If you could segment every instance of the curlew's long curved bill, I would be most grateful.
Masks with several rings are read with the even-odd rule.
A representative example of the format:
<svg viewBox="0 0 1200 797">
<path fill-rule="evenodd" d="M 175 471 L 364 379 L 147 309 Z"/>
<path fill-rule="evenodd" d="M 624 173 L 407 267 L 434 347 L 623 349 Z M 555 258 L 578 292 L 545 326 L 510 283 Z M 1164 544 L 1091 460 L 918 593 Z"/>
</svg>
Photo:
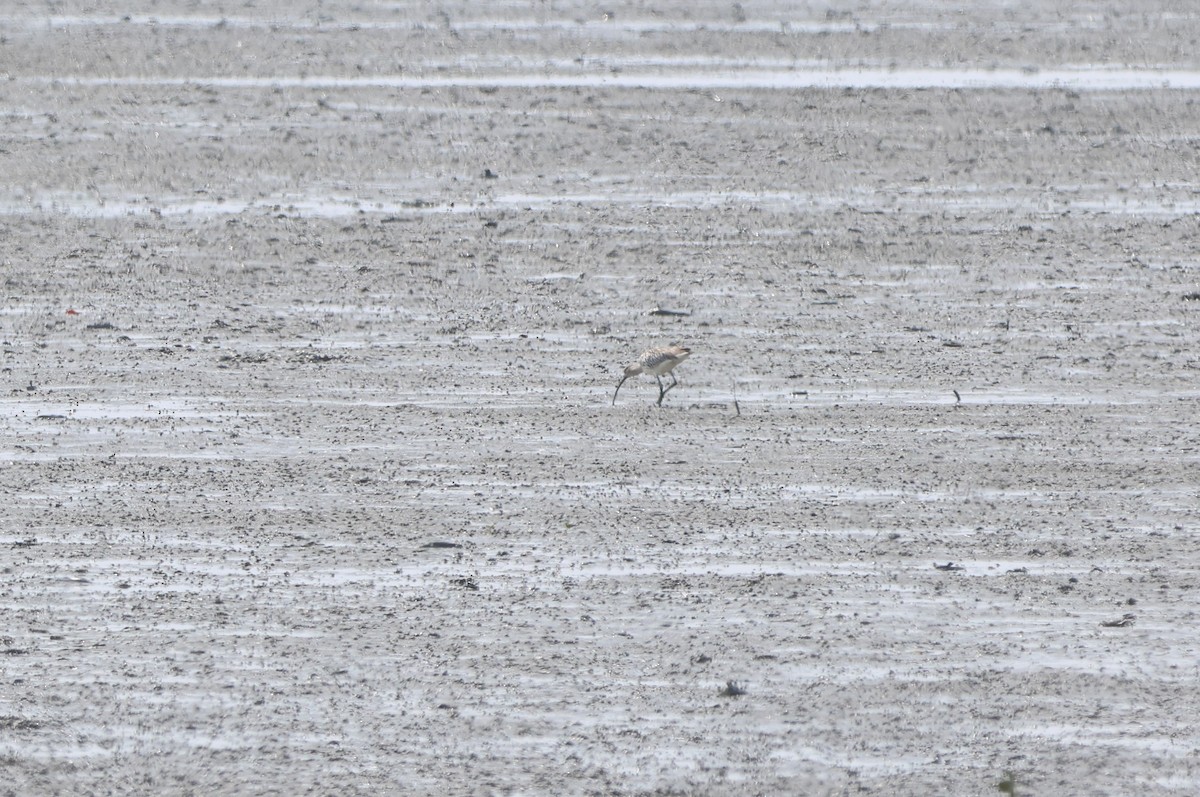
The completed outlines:
<svg viewBox="0 0 1200 797">
<path fill-rule="evenodd" d="M 612 403 L 615 407 L 615 401 L 621 387 L 628 377 L 628 375 L 622 377 L 616 388 L 612 401 Z"/>
</svg>

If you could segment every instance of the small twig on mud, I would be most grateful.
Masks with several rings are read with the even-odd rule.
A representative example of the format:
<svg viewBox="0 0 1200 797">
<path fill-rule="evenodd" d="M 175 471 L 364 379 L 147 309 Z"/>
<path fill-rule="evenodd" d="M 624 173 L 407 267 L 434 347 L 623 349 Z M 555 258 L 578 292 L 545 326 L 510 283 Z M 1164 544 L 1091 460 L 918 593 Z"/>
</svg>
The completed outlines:
<svg viewBox="0 0 1200 797">
<path fill-rule="evenodd" d="M 740 407 L 737 396 L 736 379 L 732 384 L 733 402 L 737 416 L 741 417 L 740 416 Z"/>
</svg>

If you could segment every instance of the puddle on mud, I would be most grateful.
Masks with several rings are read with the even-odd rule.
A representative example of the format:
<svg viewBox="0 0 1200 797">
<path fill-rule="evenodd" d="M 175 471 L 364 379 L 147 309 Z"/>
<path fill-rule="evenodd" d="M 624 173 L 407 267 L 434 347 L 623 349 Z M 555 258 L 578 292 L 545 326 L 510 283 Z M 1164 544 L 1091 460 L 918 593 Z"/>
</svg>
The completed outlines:
<svg viewBox="0 0 1200 797">
<path fill-rule="evenodd" d="M 604 71 L 548 74 L 544 64 L 523 64 L 526 73 L 510 68 L 492 74 L 434 75 L 384 75 L 372 77 L 311 76 L 233 77 L 222 76 L 166 77 L 119 77 L 103 78 L 56 76 L 19 78 L 24 82 L 87 86 L 128 86 L 135 87 L 200 85 L 223 89 L 315 88 L 336 89 L 419 89 L 465 87 L 489 87 L 539 89 L 586 88 L 699 90 L 765 89 L 770 90 L 827 89 L 945 89 L 974 90 L 997 89 L 1099 91 L 1188 90 L 1200 89 L 1200 71 L 1175 69 L 1127 68 L 1082 65 L 1069 68 L 1043 69 L 859 68 L 835 65 L 822 69 L 808 68 L 760 69 L 752 61 L 730 71 L 725 63 L 715 62 L 710 69 L 694 62 L 676 72 L 623 70 L 606 60 Z"/>
</svg>

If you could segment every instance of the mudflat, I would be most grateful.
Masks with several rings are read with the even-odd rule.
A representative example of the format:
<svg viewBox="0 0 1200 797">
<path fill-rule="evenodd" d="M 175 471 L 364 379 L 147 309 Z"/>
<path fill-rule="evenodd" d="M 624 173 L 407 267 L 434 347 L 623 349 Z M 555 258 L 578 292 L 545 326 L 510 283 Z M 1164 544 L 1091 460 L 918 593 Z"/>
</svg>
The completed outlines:
<svg viewBox="0 0 1200 797">
<path fill-rule="evenodd" d="M 169 0 L 79 9 L 28 7 L 7 13 L 0 50 L 3 398 L 0 749 L 5 794 L 1191 795 L 1200 790 L 1198 698 L 1200 299 L 1196 242 L 1200 19 L 1172 4 L 1091 3 L 1083 10 L 979 2 L 966 14 L 930 0 L 840 11 L 794 3 L 257 4 L 213 9 Z M 618 379 L 643 348 L 674 343 L 693 349 L 660 408 L 652 378 Z"/>
</svg>

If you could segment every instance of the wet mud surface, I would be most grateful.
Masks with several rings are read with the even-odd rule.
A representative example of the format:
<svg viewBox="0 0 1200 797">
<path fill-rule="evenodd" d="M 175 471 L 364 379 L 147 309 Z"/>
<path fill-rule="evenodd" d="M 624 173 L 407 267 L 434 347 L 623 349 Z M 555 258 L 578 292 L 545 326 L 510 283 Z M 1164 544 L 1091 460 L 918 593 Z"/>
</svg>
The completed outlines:
<svg viewBox="0 0 1200 797">
<path fill-rule="evenodd" d="M 848 13 L 765 4 L 558 6 L 245 7 L 224 17 L 163 3 L 133 13 L 97 6 L 77 16 L 14 12 L 0 51 L 3 397 L 0 760 L 10 794 L 995 794 L 1193 794 L 1200 786 L 1196 761 L 1200 347 L 1195 170 L 1200 124 L 1195 90 L 1144 84 L 1159 67 L 1193 75 L 1196 19 L 1095 5 L 1071 14 L 984 4 L 966 16 L 923 2 Z M 652 378 L 616 381 L 643 348 L 675 342 L 693 348 L 661 408 Z M 855 86 L 862 69 L 901 76 L 910 86 Z M 1073 85 L 1024 85 L 1063 66 L 1077 70 Z M 1011 85 L 980 89 L 971 80 L 999 71 Z M 1088 87 L 1103 70 L 1125 89 Z"/>
</svg>

